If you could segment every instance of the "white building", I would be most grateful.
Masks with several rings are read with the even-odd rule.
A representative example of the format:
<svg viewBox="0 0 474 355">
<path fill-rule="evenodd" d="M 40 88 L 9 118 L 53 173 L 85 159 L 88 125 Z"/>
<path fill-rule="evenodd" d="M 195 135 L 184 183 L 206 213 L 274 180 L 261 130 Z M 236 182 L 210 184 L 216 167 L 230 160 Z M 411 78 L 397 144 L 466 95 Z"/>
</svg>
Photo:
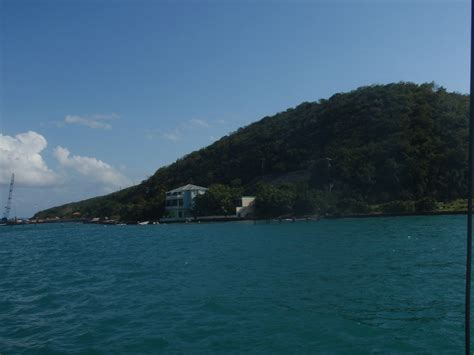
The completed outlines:
<svg viewBox="0 0 474 355">
<path fill-rule="evenodd" d="M 245 217 L 253 215 L 255 211 L 255 197 L 253 196 L 241 196 L 243 197 L 237 199 L 236 202 L 236 216 L 240 218 L 245 218 Z"/>
<path fill-rule="evenodd" d="M 168 213 L 169 217 L 174 218 L 188 218 L 192 217 L 191 211 L 194 206 L 194 198 L 198 195 L 205 194 L 208 189 L 204 187 L 189 184 L 170 191 L 166 192 L 165 209 Z"/>
</svg>

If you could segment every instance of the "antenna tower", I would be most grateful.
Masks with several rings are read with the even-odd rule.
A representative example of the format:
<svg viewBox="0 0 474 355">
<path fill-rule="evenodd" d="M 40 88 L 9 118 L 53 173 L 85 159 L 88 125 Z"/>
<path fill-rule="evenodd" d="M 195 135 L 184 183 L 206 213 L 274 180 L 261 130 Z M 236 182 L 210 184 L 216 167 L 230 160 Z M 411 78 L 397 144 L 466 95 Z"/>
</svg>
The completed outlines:
<svg viewBox="0 0 474 355">
<path fill-rule="evenodd" d="M 13 191 L 14 181 L 14 173 L 12 173 L 12 175 L 9 189 L 9 193 L 7 203 L 5 207 L 3 216 L 3 220 L 7 221 L 9 217 L 9 215 L 11 208 L 12 195 Z"/>
</svg>

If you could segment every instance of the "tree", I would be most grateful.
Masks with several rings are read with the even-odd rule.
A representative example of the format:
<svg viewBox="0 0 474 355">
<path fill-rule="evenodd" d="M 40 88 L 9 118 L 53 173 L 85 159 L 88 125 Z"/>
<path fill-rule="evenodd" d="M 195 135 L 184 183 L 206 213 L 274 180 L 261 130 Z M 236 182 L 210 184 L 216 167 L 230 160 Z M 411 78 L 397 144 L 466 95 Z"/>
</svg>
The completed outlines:
<svg viewBox="0 0 474 355">
<path fill-rule="evenodd" d="M 193 214 L 196 216 L 223 215 L 235 215 L 236 199 L 242 195 L 242 188 L 234 188 L 221 184 L 210 185 L 208 190 L 205 194 L 196 196 L 194 201 Z"/>
<path fill-rule="evenodd" d="M 276 217 L 291 213 L 292 212 L 295 199 L 295 193 L 287 186 L 274 187 L 274 186 L 267 184 L 260 184 L 258 187 L 255 201 L 257 214 L 263 217 Z"/>
<path fill-rule="evenodd" d="M 310 177 L 310 184 L 313 188 L 321 190 L 325 189 L 329 191 L 331 188 L 332 181 L 331 176 L 331 164 L 332 158 L 320 158 L 315 161 L 312 165 L 310 169 L 311 174 Z"/>
</svg>

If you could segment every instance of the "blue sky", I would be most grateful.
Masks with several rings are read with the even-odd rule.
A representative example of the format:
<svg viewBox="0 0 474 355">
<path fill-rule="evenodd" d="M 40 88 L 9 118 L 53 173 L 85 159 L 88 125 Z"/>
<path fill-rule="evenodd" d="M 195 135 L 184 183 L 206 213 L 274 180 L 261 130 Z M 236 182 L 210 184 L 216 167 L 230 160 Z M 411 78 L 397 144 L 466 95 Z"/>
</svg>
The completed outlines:
<svg viewBox="0 0 474 355">
<path fill-rule="evenodd" d="M 241 126 L 306 101 L 312 101 L 364 85 L 402 81 L 425 82 L 434 81 L 452 91 L 467 93 L 469 86 L 469 1 L 222 1 L 152 1 L 90 0 L 23 1 L 1 0 L 1 113 L 0 169 L 1 205 L 5 201 L 10 171 L 14 169 L 18 180 L 14 208 L 17 215 L 29 216 L 36 210 L 71 201 L 99 195 L 143 180 L 161 166 L 171 163 L 181 156 L 206 145 Z"/>
</svg>

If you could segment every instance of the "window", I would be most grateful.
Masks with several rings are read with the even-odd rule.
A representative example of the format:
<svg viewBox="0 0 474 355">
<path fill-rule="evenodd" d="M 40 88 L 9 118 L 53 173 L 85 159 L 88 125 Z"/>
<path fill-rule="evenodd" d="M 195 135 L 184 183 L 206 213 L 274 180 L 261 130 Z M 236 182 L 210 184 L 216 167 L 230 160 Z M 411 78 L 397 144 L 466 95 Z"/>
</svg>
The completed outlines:
<svg viewBox="0 0 474 355">
<path fill-rule="evenodd" d="M 183 199 L 182 198 L 177 200 L 178 202 L 178 206 L 183 206 Z"/>
</svg>

